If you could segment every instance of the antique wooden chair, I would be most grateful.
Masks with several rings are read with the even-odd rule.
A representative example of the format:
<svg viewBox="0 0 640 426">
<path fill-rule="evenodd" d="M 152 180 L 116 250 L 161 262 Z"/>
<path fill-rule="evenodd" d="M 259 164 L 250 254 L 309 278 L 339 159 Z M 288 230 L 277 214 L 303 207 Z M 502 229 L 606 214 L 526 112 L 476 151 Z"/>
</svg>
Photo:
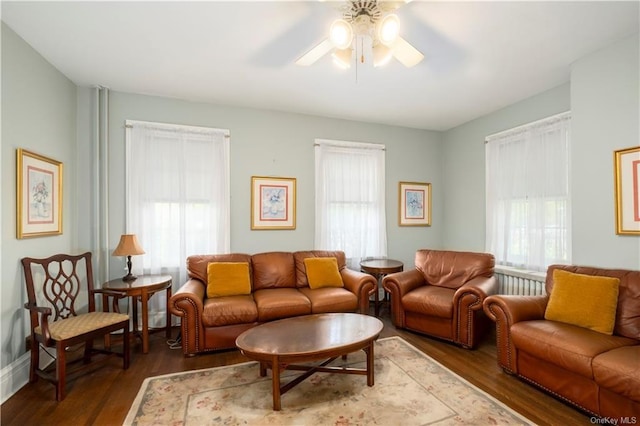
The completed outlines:
<svg viewBox="0 0 640 426">
<path fill-rule="evenodd" d="M 85 370 L 94 354 L 104 354 L 98 358 L 109 358 L 114 355 L 123 357 L 123 369 L 129 368 L 130 353 L 129 330 L 129 316 L 118 312 L 118 300 L 123 295 L 103 290 L 94 290 L 91 256 L 90 252 L 79 255 L 58 254 L 44 259 L 23 258 L 22 263 L 24 270 L 28 301 L 24 306 L 30 311 L 31 335 L 31 357 L 29 381 L 34 383 L 40 376 L 56 385 L 56 401 L 62 401 L 65 397 L 65 385 L 67 377 L 67 351 L 72 346 L 84 343 L 84 356 L 69 363 L 84 361 L 83 365 L 69 371 L 69 379 Z M 55 373 L 40 368 L 40 347 L 55 347 Z M 121 352 L 111 351 L 110 333 L 122 329 L 123 346 Z M 102 294 L 103 312 L 96 311 L 95 295 Z M 94 348 L 93 340 L 100 337 L 104 337 L 104 349 Z M 86 295 L 89 305 L 80 304 Z M 109 299 L 114 312 L 109 312 Z M 86 290 L 82 285 L 86 281 Z"/>
</svg>

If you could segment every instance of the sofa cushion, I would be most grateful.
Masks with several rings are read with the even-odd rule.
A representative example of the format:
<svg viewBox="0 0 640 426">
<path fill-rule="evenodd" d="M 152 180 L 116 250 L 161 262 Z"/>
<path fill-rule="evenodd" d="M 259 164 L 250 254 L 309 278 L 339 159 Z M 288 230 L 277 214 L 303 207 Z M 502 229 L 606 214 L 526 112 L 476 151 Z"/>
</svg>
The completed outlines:
<svg viewBox="0 0 640 426">
<path fill-rule="evenodd" d="M 412 312 L 423 313 L 432 316 L 450 319 L 453 317 L 453 301 L 455 290 L 449 288 L 436 286 L 426 285 L 413 290 L 406 294 L 402 298 L 402 305 L 406 311 Z"/>
<path fill-rule="evenodd" d="M 311 302 L 306 296 L 297 289 L 291 288 L 277 288 L 273 289 L 264 289 L 255 291 L 253 295 L 258 311 L 258 321 L 263 322 L 277 319 L 309 314 L 311 313 Z"/>
<path fill-rule="evenodd" d="M 493 276 L 494 272 L 495 259 L 492 254 L 486 253 L 447 251 L 422 249 L 417 251 L 415 257 L 415 263 L 416 269 L 422 273 L 426 282 L 431 285 L 457 289 L 468 281 L 478 276 L 489 277 Z"/>
<path fill-rule="evenodd" d="M 251 270 L 251 255 L 240 253 L 233 253 L 231 254 L 209 255 L 192 255 L 187 258 L 187 271 L 190 278 L 198 279 L 206 285 L 208 280 L 207 268 L 209 263 L 214 262 L 248 262 Z"/>
<path fill-rule="evenodd" d="M 249 264 L 246 262 L 212 262 L 208 264 L 207 271 L 208 278 L 207 285 L 207 297 L 211 298 L 238 295 L 246 295 L 251 294 L 251 285 L 249 271 Z"/>
<path fill-rule="evenodd" d="M 258 313 L 256 305 L 251 295 L 242 295 L 240 296 L 230 296 L 205 299 L 204 304 L 202 322 L 205 327 L 211 327 L 240 324 L 251 323 L 258 321 Z"/>
<path fill-rule="evenodd" d="M 338 267 L 336 257 L 319 257 L 317 258 L 306 258 L 304 260 L 308 282 L 311 289 L 317 289 L 325 287 L 343 287 L 344 285 Z"/>
<path fill-rule="evenodd" d="M 633 339 L 616 336 L 611 336 L 585 328 L 560 322 L 545 320 L 522 321 L 512 325 L 510 330 L 512 341 L 517 350 L 526 352 L 538 358 L 593 380 L 592 361 L 598 355 L 616 348 L 637 344 Z"/>
<path fill-rule="evenodd" d="M 328 287 L 316 289 L 306 288 L 300 288 L 299 291 L 303 293 L 311 302 L 311 309 L 313 314 L 335 312 L 355 312 L 358 307 L 358 303 L 357 296 L 344 288 Z"/>
<path fill-rule="evenodd" d="M 593 364 L 594 377 L 598 385 L 640 403 L 640 345 L 635 345 L 615 349 L 599 355 L 594 359 Z"/>
<path fill-rule="evenodd" d="M 554 285 L 552 289 L 545 313 L 545 319 L 563 322 L 587 328 L 592 330 L 611 335 L 614 328 L 618 298 L 618 291 L 620 280 L 616 278 L 578 274 L 556 269 L 553 273 Z"/>
<path fill-rule="evenodd" d="M 336 257 L 339 272 L 346 268 L 346 258 L 343 251 L 335 251 L 313 250 L 311 251 L 300 251 L 294 252 L 294 256 L 296 275 L 296 283 L 297 287 L 308 287 L 309 283 L 307 277 L 304 260 L 308 258 L 329 257 Z"/>
<path fill-rule="evenodd" d="M 253 255 L 251 258 L 253 273 L 253 290 L 277 288 L 295 288 L 295 270 L 293 254 L 290 252 L 266 252 Z"/>
<path fill-rule="evenodd" d="M 640 340 L 640 271 L 636 271 L 620 269 L 605 269 L 590 267 L 571 265 L 551 265 L 548 269 L 546 280 L 546 290 L 547 294 L 551 294 L 553 284 L 553 270 L 560 269 L 576 273 L 598 276 L 616 277 L 620 279 L 618 304 L 614 329 L 614 334 L 635 339 Z"/>
</svg>

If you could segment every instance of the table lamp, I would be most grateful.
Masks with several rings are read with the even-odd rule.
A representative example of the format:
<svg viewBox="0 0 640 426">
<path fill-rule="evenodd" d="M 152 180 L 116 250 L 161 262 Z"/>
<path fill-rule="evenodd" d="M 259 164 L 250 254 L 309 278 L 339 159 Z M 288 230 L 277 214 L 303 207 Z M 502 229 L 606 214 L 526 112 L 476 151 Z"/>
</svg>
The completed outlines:
<svg viewBox="0 0 640 426">
<path fill-rule="evenodd" d="M 141 247 L 139 243 L 135 234 L 125 234 L 121 236 L 121 237 L 118 245 L 111 255 L 116 256 L 127 256 L 127 260 L 128 274 L 121 279 L 124 281 L 132 281 L 138 278 L 131 274 L 131 270 L 132 266 L 131 257 L 133 255 L 138 255 L 145 254 L 145 252 Z"/>
</svg>

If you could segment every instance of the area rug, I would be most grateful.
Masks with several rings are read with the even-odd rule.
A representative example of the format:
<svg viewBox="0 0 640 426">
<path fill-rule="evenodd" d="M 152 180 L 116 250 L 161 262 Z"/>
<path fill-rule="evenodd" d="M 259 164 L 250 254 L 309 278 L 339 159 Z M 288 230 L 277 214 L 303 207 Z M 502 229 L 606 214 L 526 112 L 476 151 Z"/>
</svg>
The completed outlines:
<svg viewBox="0 0 640 426">
<path fill-rule="evenodd" d="M 270 370 L 267 377 L 260 377 L 258 364 L 253 362 L 146 378 L 125 420 L 125 425 L 342 425 L 452 425 L 457 424 L 488 425 L 533 424 L 527 419 L 449 370 L 399 337 L 379 339 L 375 345 L 375 386 L 366 386 L 366 376 L 317 373 L 282 396 L 282 411 L 272 411 L 272 400 Z M 347 360 L 337 359 L 334 364 L 365 368 L 366 355 L 362 351 L 348 355 Z M 287 370 L 281 376 L 284 383 L 301 373 Z"/>
</svg>

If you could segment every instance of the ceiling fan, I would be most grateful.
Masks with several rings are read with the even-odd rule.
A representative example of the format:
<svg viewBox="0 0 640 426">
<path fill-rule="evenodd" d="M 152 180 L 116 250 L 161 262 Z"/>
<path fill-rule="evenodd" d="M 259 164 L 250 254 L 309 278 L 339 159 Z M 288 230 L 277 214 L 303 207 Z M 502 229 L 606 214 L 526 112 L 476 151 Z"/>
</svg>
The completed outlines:
<svg viewBox="0 0 640 426">
<path fill-rule="evenodd" d="M 335 64 L 343 68 L 349 68 L 354 50 L 353 46 L 359 41 L 363 44 L 365 39 L 371 42 L 374 68 L 388 63 L 393 56 L 406 67 L 413 67 L 423 59 L 424 55 L 399 35 L 400 23 L 398 16 L 393 13 L 399 6 L 408 1 L 349 0 L 341 5 L 342 18 L 336 20 L 331 24 L 327 38 L 306 53 L 296 61 L 297 65 L 310 66 L 326 54 L 331 52 Z M 361 54 L 361 61 L 364 62 L 364 55 Z"/>
</svg>

